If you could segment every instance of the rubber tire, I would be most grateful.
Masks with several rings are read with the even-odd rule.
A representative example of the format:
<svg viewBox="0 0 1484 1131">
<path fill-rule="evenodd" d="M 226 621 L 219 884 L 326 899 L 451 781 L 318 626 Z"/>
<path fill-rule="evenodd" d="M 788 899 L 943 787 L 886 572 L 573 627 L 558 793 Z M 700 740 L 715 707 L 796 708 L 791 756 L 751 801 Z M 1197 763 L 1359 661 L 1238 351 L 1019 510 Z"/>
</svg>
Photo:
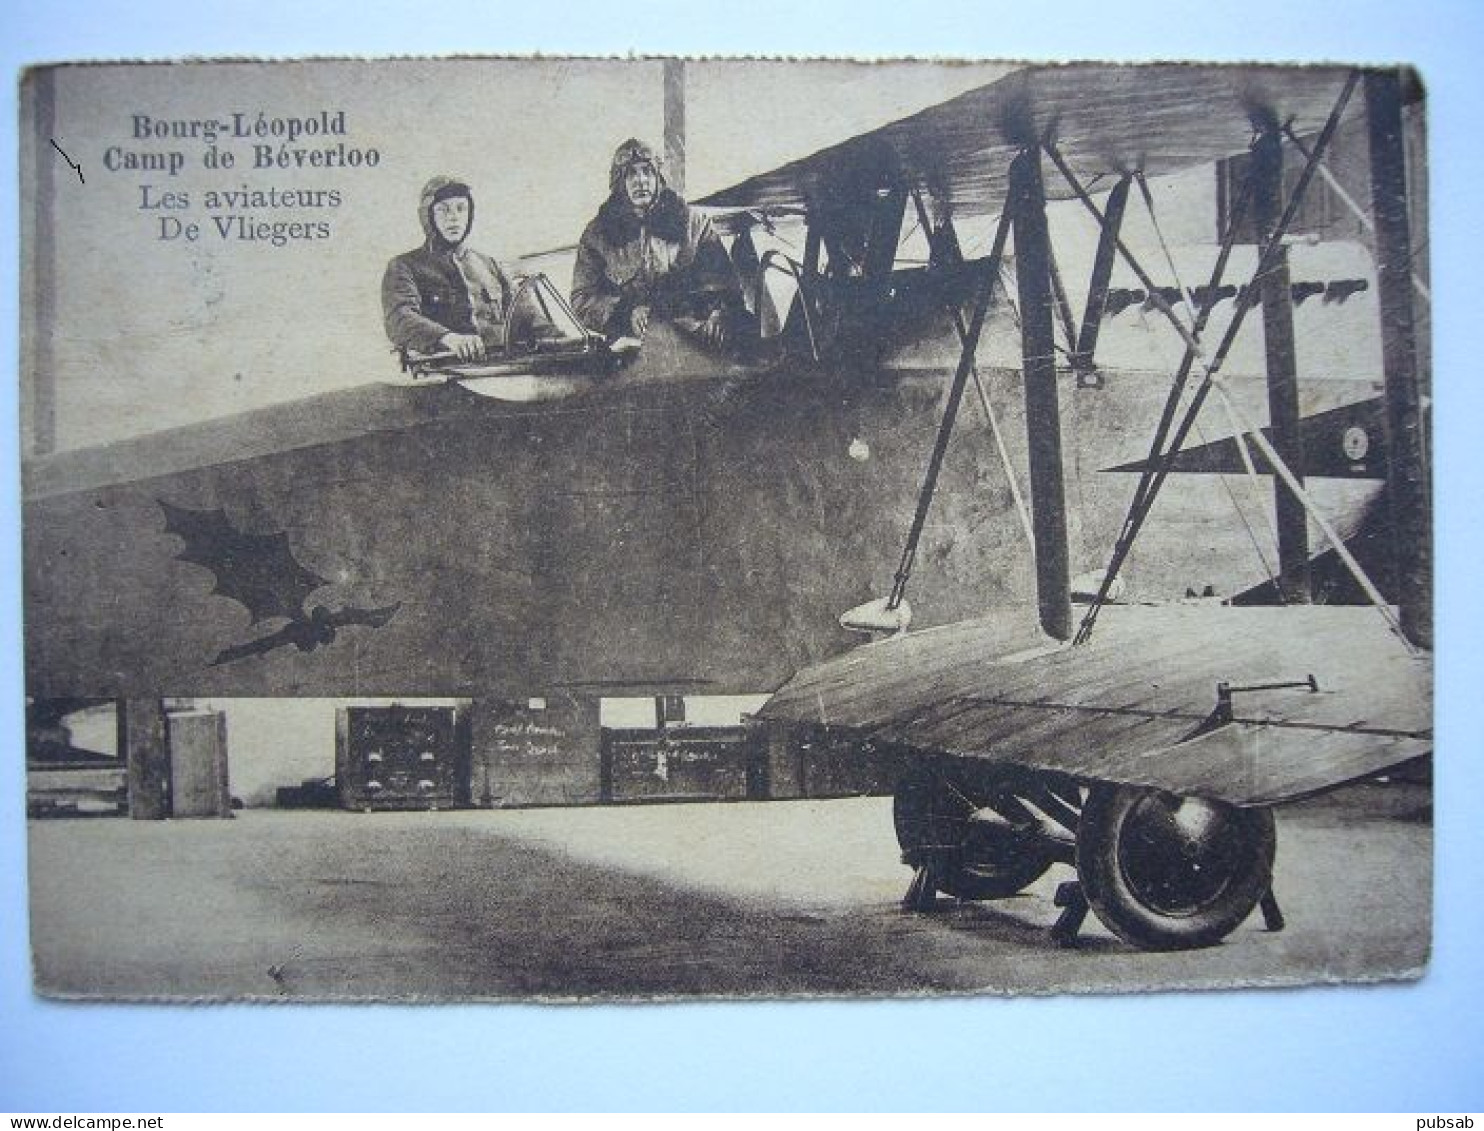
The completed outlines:
<svg viewBox="0 0 1484 1131">
<path fill-rule="evenodd" d="M 1157 889 L 1161 881 L 1211 884 L 1198 868 L 1170 869 L 1168 853 L 1155 860 L 1149 855 L 1150 817 L 1162 822 L 1191 800 L 1144 787 L 1102 785 L 1092 789 L 1083 809 L 1077 839 L 1077 872 L 1086 899 L 1098 918 L 1122 940 L 1148 951 L 1188 949 L 1216 945 L 1245 920 L 1270 888 L 1276 845 L 1275 821 L 1270 809 L 1242 808 L 1219 802 L 1193 800 L 1221 822 L 1218 862 L 1228 874 L 1213 891 L 1201 893 L 1186 906 L 1173 906 L 1173 896 L 1161 907 Z M 1193 842 L 1186 841 L 1187 853 L 1194 850 Z"/>
<path fill-rule="evenodd" d="M 977 824 L 972 831 L 981 838 L 976 855 L 964 839 L 968 821 L 995 790 L 994 777 L 951 770 L 928 769 L 908 775 L 898 785 L 894 795 L 893 816 L 898 843 L 905 854 L 915 852 L 926 844 L 959 843 L 959 850 L 940 860 L 933 878 L 938 889 L 956 899 L 976 901 L 1013 896 L 1041 877 L 1055 861 L 1046 847 L 1034 841 L 982 840 L 998 831 L 991 826 Z"/>
</svg>

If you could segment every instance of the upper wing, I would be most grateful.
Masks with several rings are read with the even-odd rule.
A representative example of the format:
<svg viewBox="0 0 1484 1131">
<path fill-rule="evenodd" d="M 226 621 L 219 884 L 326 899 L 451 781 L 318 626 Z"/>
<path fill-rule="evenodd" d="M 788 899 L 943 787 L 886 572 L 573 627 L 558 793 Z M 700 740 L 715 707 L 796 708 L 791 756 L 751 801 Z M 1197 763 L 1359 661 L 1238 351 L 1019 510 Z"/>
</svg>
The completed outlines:
<svg viewBox="0 0 1484 1131">
<path fill-rule="evenodd" d="M 705 206 L 764 209 L 808 207 L 889 184 L 918 186 L 953 213 L 966 216 L 998 214 L 1005 199 L 1010 161 L 1022 146 L 1045 137 L 1053 140 L 1074 170 L 1084 177 L 1140 170 L 1154 177 L 1247 151 L 1254 121 L 1290 122 L 1298 135 L 1318 132 L 1333 107 L 1347 75 L 1346 67 L 1316 67 L 1073 64 L 1023 69 L 945 102 L 714 193 L 696 202 Z"/>
</svg>

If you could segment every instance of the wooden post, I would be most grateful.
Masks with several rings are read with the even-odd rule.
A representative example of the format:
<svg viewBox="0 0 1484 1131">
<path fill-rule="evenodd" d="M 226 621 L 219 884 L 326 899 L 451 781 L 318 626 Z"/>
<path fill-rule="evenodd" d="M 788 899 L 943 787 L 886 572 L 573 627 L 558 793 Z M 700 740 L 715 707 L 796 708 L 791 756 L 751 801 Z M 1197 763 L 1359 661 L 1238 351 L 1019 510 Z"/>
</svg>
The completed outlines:
<svg viewBox="0 0 1484 1131">
<path fill-rule="evenodd" d="M 1276 247 L 1271 267 L 1258 282 L 1263 318 L 1270 422 L 1273 446 L 1301 483 L 1305 469 L 1287 246 Z M 1307 513 L 1301 501 L 1279 477 L 1273 477 L 1279 557 L 1279 588 L 1285 603 L 1310 603 L 1311 593 Z M 1282 188 L 1282 134 L 1276 122 L 1261 132 L 1253 152 L 1253 198 L 1258 240 L 1267 241 L 1280 222 L 1284 206 Z"/>
<path fill-rule="evenodd" d="M 804 259 L 803 263 L 805 276 L 812 282 L 819 272 L 820 268 L 821 235 L 819 223 L 811 213 L 807 221 L 807 226 Z"/>
<path fill-rule="evenodd" d="M 664 110 L 664 155 L 666 181 L 675 192 L 683 197 L 685 193 L 686 172 L 685 107 L 685 61 L 680 59 L 666 59 L 663 64 Z"/>
<path fill-rule="evenodd" d="M 1023 363 L 1038 598 L 1041 626 L 1054 639 L 1067 640 L 1072 636 L 1069 566 L 1054 338 L 1049 238 L 1038 147 L 1028 147 L 1011 163 L 1009 206 L 1013 215 L 1017 283 L 1020 297 Z"/>
<path fill-rule="evenodd" d="M 782 721 L 769 719 L 755 721 L 759 744 L 764 748 L 762 755 L 766 761 L 767 798 L 773 800 L 798 798 L 802 796 L 802 764 L 797 752 L 791 725 Z"/>
<path fill-rule="evenodd" d="M 1376 70 L 1364 75 L 1369 134 L 1371 184 L 1385 385 L 1388 492 L 1398 564 L 1399 612 L 1403 633 L 1419 647 L 1432 647 L 1432 541 L 1430 471 L 1427 456 L 1426 429 L 1417 360 L 1411 276 L 1412 262 L 1402 112 L 1401 75 L 1398 70 Z"/>
<path fill-rule="evenodd" d="M 138 820 L 160 820 L 170 816 L 168 788 L 170 777 L 170 758 L 166 717 L 162 699 L 127 699 L 119 702 L 121 744 L 126 756 L 129 816 Z"/>
<path fill-rule="evenodd" d="M 613 772 L 613 748 L 612 731 L 606 727 L 601 727 L 599 739 L 599 793 L 598 800 L 600 804 L 611 804 L 614 799 Z"/>
<path fill-rule="evenodd" d="M 746 798 L 750 801 L 763 801 L 771 798 L 770 766 L 768 725 L 744 713 L 742 720 L 744 731 L 744 746 L 746 757 Z"/>
</svg>

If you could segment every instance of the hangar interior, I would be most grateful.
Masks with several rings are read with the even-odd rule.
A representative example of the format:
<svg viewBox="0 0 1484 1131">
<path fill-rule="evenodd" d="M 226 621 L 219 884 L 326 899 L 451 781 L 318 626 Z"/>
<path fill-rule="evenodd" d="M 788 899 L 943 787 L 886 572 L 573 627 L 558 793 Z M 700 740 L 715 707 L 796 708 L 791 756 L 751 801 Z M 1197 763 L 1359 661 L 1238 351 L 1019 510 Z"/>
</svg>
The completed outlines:
<svg viewBox="0 0 1484 1131">
<path fill-rule="evenodd" d="M 892 758 L 841 749 L 824 735 L 790 735 L 751 716 L 764 696 L 579 696 L 564 694 L 522 700 L 458 698 L 174 698 L 143 700 L 33 700 L 28 703 L 28 812 L 37 817 L 127 814 L 139 818 L 228 816 L 236 807 L 337 808 L 363 811 L 783 799 L 891 793 L 898 767 Z"/>
</svg>

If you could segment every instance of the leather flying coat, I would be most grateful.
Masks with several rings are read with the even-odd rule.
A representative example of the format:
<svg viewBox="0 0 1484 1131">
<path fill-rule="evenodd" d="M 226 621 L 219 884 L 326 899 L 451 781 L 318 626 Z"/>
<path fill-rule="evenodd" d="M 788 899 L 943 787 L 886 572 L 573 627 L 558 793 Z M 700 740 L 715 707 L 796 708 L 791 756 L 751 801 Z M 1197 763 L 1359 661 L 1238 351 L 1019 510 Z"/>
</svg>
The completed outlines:
<svg viewBox="0 0 1484 1131">
<path fill-rule="evenodd" d="M 440 190 L 460 187 L 449 178 L 435 177 L 423 190 L 418 214 L 426 237 L 424 245 L 390 260 L 381 284 L 385 331 L 394 345 L 421 353 L 433 353 L 441 350 L 441 339 L 449 332 L 480 335 L 491 352 L 503 349 L 505 315 L 510 301 L 510 283 L 494 259 L 468 247 L 467 237 L 457 246 L 448 245 L 433 225 L 431 211 Z M 471 196 L 470 229 L 473 223 L 473 204 Z"/>
<path fill-rule="evenodd" d="M 649 306 L 652 316 L 661 318 L 690 317 L 702 319 L 718 309 L 735 311 L 742 307 L 741 286 L 726 250 L 707 217 L 690 209 L 673 190 L 663 186 L 651 208 L 640 218 L 627 203 L 620 187 L 606 200 L 581 237 L 574 270 L 571 302 L 575 313 L 590 329 L 613 337 L 631 333 L 630 316 L 636 306 Z"/>
</svg>

